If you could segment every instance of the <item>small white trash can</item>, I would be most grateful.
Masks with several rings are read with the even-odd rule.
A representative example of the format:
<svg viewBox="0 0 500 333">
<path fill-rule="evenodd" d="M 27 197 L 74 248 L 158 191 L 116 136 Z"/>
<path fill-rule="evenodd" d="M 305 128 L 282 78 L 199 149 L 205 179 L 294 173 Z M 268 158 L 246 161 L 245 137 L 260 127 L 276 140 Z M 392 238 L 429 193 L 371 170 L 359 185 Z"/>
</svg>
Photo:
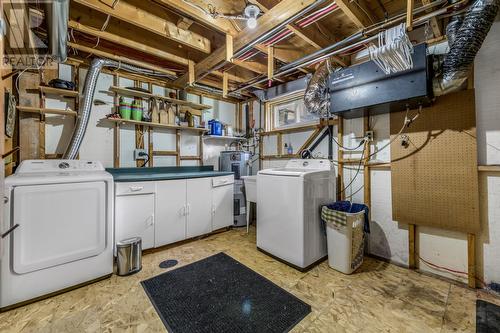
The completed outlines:
<svg viewBox="0 0 500 333">
<path fill-rule="evenodd" d="M 326 224 L 328 259 L 329 267 L 346 274 L 351 274 L 362 264 L 364 253 L 364 211 L 356 213 L 349 213 L 332 210 L 325 206 L 322 209 L 322 219 Z"/>
</svg>

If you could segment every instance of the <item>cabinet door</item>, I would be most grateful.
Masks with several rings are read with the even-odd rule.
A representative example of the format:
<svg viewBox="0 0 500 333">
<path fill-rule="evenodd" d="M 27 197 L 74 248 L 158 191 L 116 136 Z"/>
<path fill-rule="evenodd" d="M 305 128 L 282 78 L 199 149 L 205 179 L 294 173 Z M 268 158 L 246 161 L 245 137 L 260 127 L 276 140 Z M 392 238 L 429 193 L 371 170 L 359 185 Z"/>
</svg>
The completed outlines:
<svg viewBox="0 0 500 333">
<path fill-rule="evenodd" d="M 233 225 L 234 215 L 233 208 L 234 210 L 233 189 L 233 185 L 227 185 L 214 188 L 212 193 L 213 195 L 212 202 L 213 200 L 213 230 L 215 230 L 227 227 Z"/>
<path fill-rule="evenodd" d="M 139 195 L 116 196 L 115 217 L 115 242 L 132 237 L 141 237 L 142 241 L 142 249 L 154 248 L 154 235 L 155 231 L 154 222 L 154 214 L 155 198 L 154 194 L 143 194 Z"/>
<path fill-rule="evenodd" d="M 156 192 L 157 194 L 155 238 L 155 246 L 157 247 L 182 240 L 186 239 L 186 180 L 169 180 L 167 181 L 161 181 L 157 182 Z"/>
<path fill-rule="evenodd" d="M 190 238 L 212 232 L 212 183 L 211 178 L 196 178 L 196 179 L 187 179 L 187 238 Z"/>
</svg>

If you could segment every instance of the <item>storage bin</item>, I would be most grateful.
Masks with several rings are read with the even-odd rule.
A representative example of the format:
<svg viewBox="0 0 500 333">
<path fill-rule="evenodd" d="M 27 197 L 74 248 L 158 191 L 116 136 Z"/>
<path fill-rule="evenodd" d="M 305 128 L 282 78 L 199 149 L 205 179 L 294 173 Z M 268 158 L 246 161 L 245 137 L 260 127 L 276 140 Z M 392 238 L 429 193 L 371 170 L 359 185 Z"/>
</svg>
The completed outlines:
<svg viewBox="0 0 500 333">
<path fill-rule="evenodd" d="M 350 274 L 356 270 L 363 262 L 364 250 L 364 222 L 365 216 L 364 211 L 353 213 L 349 213 L 330 209 L 326 206 L 322 206 L 321 217 L 326 226 L 328 257 L 328 262 L 330 267 L 345 274 Z"/>
</svg>

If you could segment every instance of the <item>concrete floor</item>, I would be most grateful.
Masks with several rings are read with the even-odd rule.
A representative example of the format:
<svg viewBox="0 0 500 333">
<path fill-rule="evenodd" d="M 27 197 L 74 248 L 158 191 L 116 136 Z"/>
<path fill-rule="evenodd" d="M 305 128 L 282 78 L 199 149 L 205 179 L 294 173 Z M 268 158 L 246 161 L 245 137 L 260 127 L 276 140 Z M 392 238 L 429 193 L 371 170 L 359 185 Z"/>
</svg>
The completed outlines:
<svg viewBox="0 0 500 333">
<path fill-rule="evenodd" d="M 256 250 L 254 228 L 248 236 L 241 228 L 143 256 L 143 269 L 140 273 L 127 277 L 116 276 L 60 295 L 0 314 L 0 332 L 167 332 L 139 282 L 166 271 L 157 266 L 164 259 L 177 259 L 182 266 L 219 252 L 226 253 L 298 297 L 312 306 L 312 312 L 294 328 L 291 332 L 475 332 L 475 300 L 480 298 L 500 305 L 500 299 L 483 292 L 470 290 L 460 286 L 367 257 L 361 268 L 353 274 L 348 276 L 330 269 L 326 261 L 304 274 L 271 258 Z"/>
</svg>

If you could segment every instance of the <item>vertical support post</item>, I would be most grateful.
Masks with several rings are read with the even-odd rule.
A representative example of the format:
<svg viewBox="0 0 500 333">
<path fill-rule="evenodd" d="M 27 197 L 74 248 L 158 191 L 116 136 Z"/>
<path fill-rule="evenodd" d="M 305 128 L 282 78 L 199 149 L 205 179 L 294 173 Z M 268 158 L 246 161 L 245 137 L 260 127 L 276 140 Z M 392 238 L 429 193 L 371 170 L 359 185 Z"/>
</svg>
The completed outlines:
<svg viewBox="0 0 500 333">
<path fill-rule="evenodd" d="M 227 62 L 231 62 L 233 57 L 234 52 L 233 47 L 233 36 L 229 34 L 226 34 L 226 60 Z"/>
<path fill-rule="evenodd" d="M 195 82 L 195 65 L 194 61 L 190 60 L 188 60 L 188 83 L 190 86 L 194 84 Z"/>
<path fill-rule="evenodd" d="M 413 16 L 414 4 L 414 0 L 407 0 L 407 11 L 406 24 L 408 32 L 413 30 Z"/>
<path fill-rule="evenodd" d="M 228 72 L 224 71 L 226 72 L 223 72 L 223 97 L 226 98 L 229 90 L 229 79 Z"/>
<path fill-rule="evenodd" d="M 369 162 L 370 148 L 370 144 L 365 144 L 364 156 L 366 157 L 365 161 L 363 161 L 364 167 L 363 171 L 364 181 L 364 202 L 370 209 L 371 203 L 371 176 L 369 167 L 368 162 Z M 364 127 L 364 133 L 366 136 L 366 132 L 370 130 L 369 125 L 369 116 L 365 116 L 363 119 Z"/>
<path fill-rule="evenodd" d="M 44 159 L 46 158 L 45 153 L 46 146 L 45 139 L 45 129 L 46 131 L 45 122 L 46 118 L 45 114 L 41 112 L 39 116 L 39 154 L 38 154 L 40 159 Z M 45 95 L 44 93 L 40 91 L 40 108 L 45 108 L 46 106 Z M 43 74 L 43 69 L 42 72 Z"/>
<path fill-rule="evenodd" d="M 415 243 L 416 237 L 416 225 L 412 224 L 409 224 L 408 226 L 409 238 L 408 236 L 409 242 L 408 241 L 409 247 L 409 268 L 411 269 L 415 269 L 416 267 L 416 241 Z"/>
<path fill-rule="evenodd" d="M 283 154 L 283 142 L 282 133 L 278 133 L 277 136 L 277 154 L 280 158 Z"/>
<path fill-rule="evenodd" d="M 338 177 L 337 186 L 338 200 L 342 200 L 345 198 L 345 194 L 342 190 L 344 186 L 344 174 L 343 151 L 341 147 L 339 145 L 338 150 Z M 337 140 L 339 144 L 343 146 L 343 118 L 340 116 L 338 116 L 338 127 Z"/>
<path fill-rule="evenodd" d="M 176 160 L 176 165 L 179 166 L 180 166 L 180 137 L 181 133 L 180 130 L 176 129 L 176 153 L 177 151 Z"/>
<path fill-rule="evenodd" d="M 327 127 L 328 129 L 328 159 L 331 160 L 333 159 L 333 126 L 328 123 Z"/>
<path fill-rule="evenodd" d="M 148 126 L 148 165 L 149 167 L 153 167 L 154 166 L 153 155 L 154 146 L 153 143 L 153 128 L 150 126 Z"/>
<path fill-rule="evenodd" d="M 475 234 L 469 234 L 467 235 L 468 247 L 467 245 L 468 251 L 468 286 L 475 289 L 476 287 L 476 272 L 475 251 Z"/>
<path fill-rule="evenodd" d="M 200 131 L 199 138 L 199 165 L 202 166 L 203 166 L 203 158 L 204 154 L 203 149 L 203 135 Z"/>
<path fill-rule="evenodd" d="M 119 168 L 120 166 L 120 123 L 117 122 L 115 125 L 114 130 L 114 166 L 115 168 Z"/>
<path fill-rule="evenodd" d="M 274 47 L 272 46 L 268 46 L 268 62 L 267 66 L 268 74 L 268 80 L 272 80 L 274 75 Z"/>
</svg>

